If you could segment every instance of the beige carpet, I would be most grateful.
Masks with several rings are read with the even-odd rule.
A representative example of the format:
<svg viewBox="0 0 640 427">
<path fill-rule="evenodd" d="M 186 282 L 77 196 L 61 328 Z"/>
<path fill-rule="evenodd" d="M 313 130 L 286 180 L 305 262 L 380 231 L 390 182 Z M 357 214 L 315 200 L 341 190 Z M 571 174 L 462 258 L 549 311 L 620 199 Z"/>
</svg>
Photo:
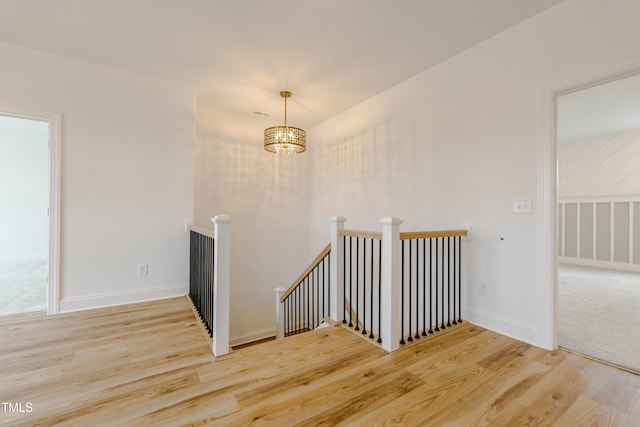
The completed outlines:
<svg viewBox="0 0 640 427">
<path fill-rule="evenodd" d="M 0 316 L 18 314 L 39 311 L 46 311 L 46 302 L 47 284 L 46 280 L 47 272 L 47 265 L 46 260 L 22 260 L 0 261 Z"/>
<path fill-rule="evenodd" d="M 559 315 L 558 338 L 561 347 L 640 373 L 640 274 L 588 267 L 561 264 L 559 268 Z"/>
</svg>

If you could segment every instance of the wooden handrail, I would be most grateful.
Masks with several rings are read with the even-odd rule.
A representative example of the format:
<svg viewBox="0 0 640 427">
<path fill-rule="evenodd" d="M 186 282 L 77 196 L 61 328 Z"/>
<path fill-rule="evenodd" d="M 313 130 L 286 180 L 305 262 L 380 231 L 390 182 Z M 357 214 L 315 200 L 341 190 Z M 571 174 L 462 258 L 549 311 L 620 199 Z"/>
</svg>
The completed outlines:
<svg viewBox="0 0 640 427">
<path fill-rule="evenodd" d="M 420 239 L 427 238 L 453 237 L 458 236 L 467 236 L 469 230 L 442 230 L 438 231 L 432 231 L 410 232 L 400 232 L 400 240 Z"/>
<path fill-rule="evenodd" d="M 438 231 L 404 232 L 400 234 L 400 239 L 404 240 L 424 238 L 435 238 L 444 237 L 465 236 L 468 234 L 468 230 L 441 230 Z M 319 265 L 322 260 L 331 251 L 331 244 L 328 244 L 296 280 L 292 284 L 282 296 L 279 301 L 283 302 L 290 295 L 302 280 L 315 268 Z M 345 230 L 339 232 L 340 236 L 368 238 L 382 240 L 382 233 L 378 232 L 357 230 Z"/>
<path fill-rule="evenodd" d="M 356 237 L 368 238 L 380 240 L 382 239 L 382 232 L 367 231 L 359 230 L 345 230 L 347 229 L 339 231 L 339 236 Z"/>
<path fill-rule="evenodd" d="M 331 248 L 331 244 L 329 243 L 314 260 L 304 271 L 292 284 L 282 296 L 279 301 L 283 303 L 287 296 L 291 294 L 298 285 L 313 269 L 317 267 L 326 255 L 330 252 Z"/>
</svg>

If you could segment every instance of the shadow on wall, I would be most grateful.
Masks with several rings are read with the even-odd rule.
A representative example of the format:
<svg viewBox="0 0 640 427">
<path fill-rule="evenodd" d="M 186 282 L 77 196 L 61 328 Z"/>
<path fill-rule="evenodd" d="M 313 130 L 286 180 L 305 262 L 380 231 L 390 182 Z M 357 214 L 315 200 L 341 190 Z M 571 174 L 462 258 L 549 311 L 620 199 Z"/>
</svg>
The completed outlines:
<svg viewBox="0 0 640 427">
<path fill-rule="evenodd" d="M 314 212 L 321 212 L 323 216 L 339 214 L 346 216 L 350 221 L 349 227 L 355 227 L 354 221 L 363 222 L 359 227 L 378 228 L 378 219 L 388 216 L 399 216 L 410 207 L 406 205 L 423 190 L 423 184 L 416 185 L 416 180 L 425 172 L 421 170 L 426 165 L 421 154 L 422 148 L 415 150 L 416 145 L 427 146 L 427 142 L 420 144 L 413 141 L 415 124 L 403 123 L 410 120 L 398 117 L 371 128 L 354 129 L 352 135 L 341 135 L 337 137 L 329 132 L 330 126 L 322 126 L 318 133 L 319 140 L 313 150 L 311 190 L 311 207 Z"/>
<path fill-rule="evenodd" d="M 269 216 L 282 216 L 289 210 L 299 208 L 301 203 L 306 204 L 308 176 L 305 154 L 294 156 L 273 155 L 264 151 L 262 137 L 266 122 L 242 117 L 233 116 L 218 112 L 207 112 L 200 123 L 214 123 L 209 127 L 199 130 L 198 139 L 196 182 L 197 197 L 201 198 L 195 214 L 213 215 L 221 213 L 245 212 L 248 208 L 253 215 L 260 213 Z M 209 218 L 200 218 L 200 221 L 209 221 Z"/>
</svg>

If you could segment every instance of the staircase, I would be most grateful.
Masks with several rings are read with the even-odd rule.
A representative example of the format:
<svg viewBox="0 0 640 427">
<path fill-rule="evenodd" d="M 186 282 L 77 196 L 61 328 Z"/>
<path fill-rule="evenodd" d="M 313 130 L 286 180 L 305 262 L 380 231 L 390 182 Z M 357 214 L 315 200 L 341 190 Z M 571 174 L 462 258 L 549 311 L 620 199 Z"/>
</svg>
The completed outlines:
<svg viewBox="0 0 640 427">
<path fill-rule="evenodd" d="M 311 331 L 324 323 L 338 323 L 388 351 L 392 351 L 459 325 L 462 321 L 463 244 L 470 237 L 467 229 L 400 233 L 402 221 L 396 218 L 381 219 L 382 231 L 370 231 L 348 230 L 344 228 L 345 218 L 332 217 L 331 222 L 331 242 L 288 289 L 276 288 L 277 337 L 282 338 Z"/>
</svg>

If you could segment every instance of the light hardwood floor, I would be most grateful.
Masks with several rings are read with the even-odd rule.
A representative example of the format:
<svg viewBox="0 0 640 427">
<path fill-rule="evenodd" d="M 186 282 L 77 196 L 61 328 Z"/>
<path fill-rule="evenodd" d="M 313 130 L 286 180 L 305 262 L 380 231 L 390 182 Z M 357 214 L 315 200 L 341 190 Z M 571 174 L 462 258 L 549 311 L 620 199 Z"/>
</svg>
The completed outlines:
<svg viewBox="0 0 640 427">
<path fill-rule="evenodd" d="M 563 351 L 548 352 L 469 324 L 390 355 L 341 327 L 333 327 L 241 349 L 215 360 L 185 298 L 175 299 L 48 317 L 39 315 L 0 319 L 0 401 L 32 405 L 32 412 L 12 413 L 0 408 L 0 424 L 34 426 L 47 425 L 114 426 L 193 425 L 335 425 L 470 426 L 475 425 L 640 426 L 640 377 Z"/>
</svg>

